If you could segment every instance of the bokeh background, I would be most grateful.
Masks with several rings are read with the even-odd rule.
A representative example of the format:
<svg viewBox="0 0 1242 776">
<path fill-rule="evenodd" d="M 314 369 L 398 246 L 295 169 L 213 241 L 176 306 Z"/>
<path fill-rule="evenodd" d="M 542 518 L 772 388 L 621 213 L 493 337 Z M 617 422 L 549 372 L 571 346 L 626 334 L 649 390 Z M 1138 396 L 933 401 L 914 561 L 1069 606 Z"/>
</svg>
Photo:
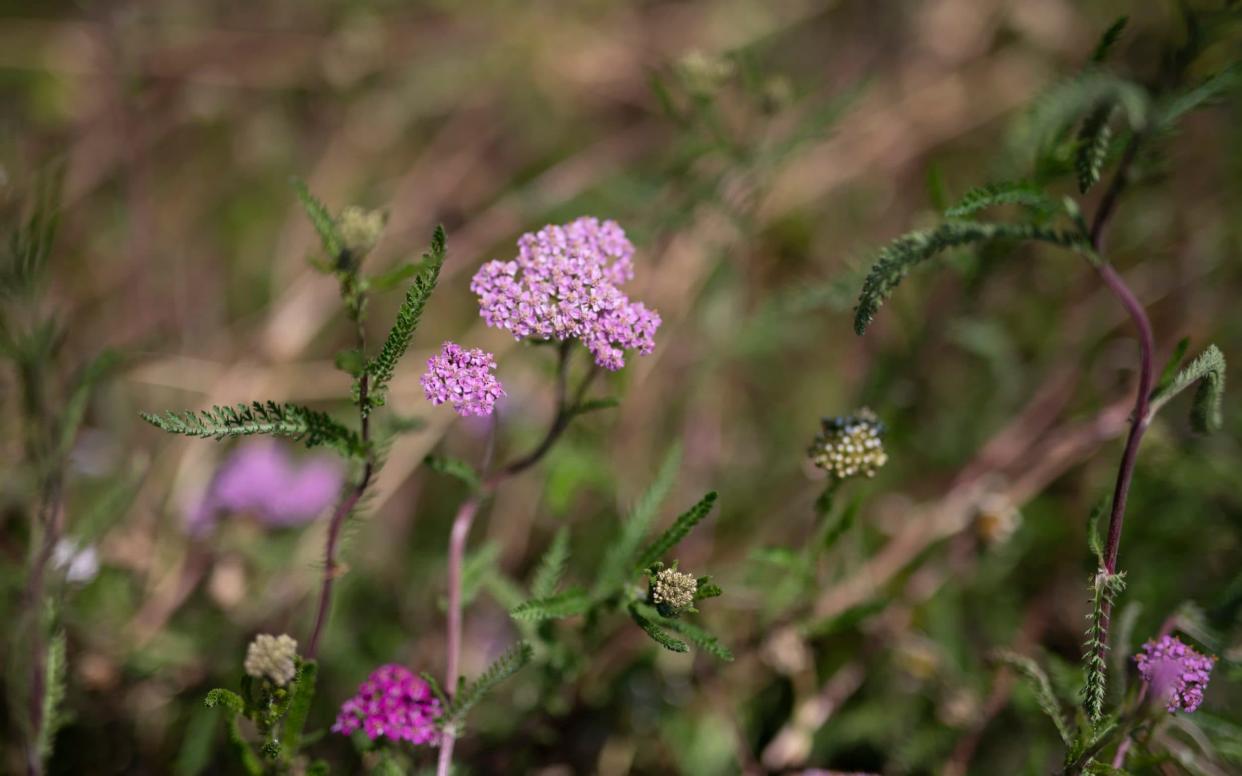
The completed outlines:
<svg viewBox="0 0 1242 776">
<path fill-rule="evenodd" d="M 933 219 L 942 202 L 1021 167 L 1011 128 L 1037 93 L 1082 67 L 1099 33 L 1120 13 L 1132 16 L 1117 69 L 1140 80 L 1155 78 L 1162 50 L 1186 36 L 1174 4 L 1039 0 L 587 2 L 0 2 L 0 201 L 19 203 L 41 171 L 64 169 L 64 214 L 46 301 L 65 325 L 64 370 L 106 347 L 124 353 L 124 367 L 94 395 L 68 471 L 67 532 L 98 551 L 99 570 L 66 588 L 71 722 L 58 735 L 52 773 L 225 774 L 232 766 L 219 716 L 201 704 L 206 689 L 234 684 L 247 643 L 256 632 L 306 634 L 317 588 L 324 521 L 278 530 L 239 513 L 197 539 L 184 523 L 231 446 L 165 436 L 140 421 L 137 412 L 271 398 L 345 411 L 350 379 L 332 361 L 352 341 L 333 283 L 308 265 L 318 245 L 288 183 L 299 175 L 335 210 L 352 203 L 389 212 L 387 230 L 367 265 L 377 271 L 422 252 L 436 223 L 446 225 L 450 259 L 389 403 L 426 425 L 395 440 L 367 516 L 351 530 L 310 729 L 322 729 L 374 665 L 392 661 L 442 673 L 445 545 L 462 486 L 421 466 L 433 449 L 477 460 L 487 430 L 424 402 L 417 380 L 423 360 L 446 338 L 495 351 L 509 396 L 502 409 L 502 452 L 536 440 L 551 410 L 552 354 L 483 327 L 467 282 L 480 262 L 513 256 L 519 233 L 588 213 L 619 220 L 638 247 L 637 277 L 626 289 L 664 316 L 656 350 L 605 381 L 621 406 L 578 423 L 541 466 L 507 484 L 477 526 L 463 668 L 474 674 L 516 637 L 506 609 L 559 525 L 571 529 L 570 579 L 586 584 L 623 516 L 676 445 L 683 455 L 664 521 L 712 488 L 720 491 L 720 510 L 680 547 L 681 563 L 725 587 L 700 616 L 737 654 L 734 663 L 662 652 L 626 620 L 577 664 L 527 668 L 476 713 L 458 757 L 467 773 L 736 774 L 824 768 L 881 773 L 1048 773 L 1061 749 L 1030 694 L 986 658 L 998 646 L 1041 655 L 1059 686 L 1073 692 L 1091 562 L 1084 534 L 1087 514 L 1112 483 L 1132 392 L 1136 345 L 1122 313 L 1082 261 L 1044 249 L 964 252 L 905 284 L 864 339 L 852 334 L 850 312 L 873 246 Z M 1121 204 L 1109 252 L 1153 313 L 1161 360 L 1181 337 L 1241 353 L 1242 115 L 1232 101 L 1190 116 Z M 1242 415 L 1227 394 L 1225 431 L 1211 438 L 1191 434 L 1179 399 L 1152 429 L 1141 455 L 1122 553 L 1139 642 L 1188 601 L 1239 650 Z M 865 405 L 887 421 L 889 466 L 848 491 L 851 526 L 814 569 L 798 564 L 823 482 L 804 457 L 820 419 Z M 4 621 L 20 603 L 29 531 L 15 377 L 0 381 Z M 1240 671 L 1224 660 L 1197 720 L 1213 743 L 1176 729 L 1167 744 L 1182 759 L 1152 772 L 1239 773 Z M 316 746 L 345 774 L 364 768 L 345 738 L 329 736 Z M 400 295 L 373 300 L 371 341 L 381 339 Z M 1194 66 L 1201 76 L 1238 53 L 1236 34 Z M 11 707 L 0 769 L 22 767 Z"/>
</svg>

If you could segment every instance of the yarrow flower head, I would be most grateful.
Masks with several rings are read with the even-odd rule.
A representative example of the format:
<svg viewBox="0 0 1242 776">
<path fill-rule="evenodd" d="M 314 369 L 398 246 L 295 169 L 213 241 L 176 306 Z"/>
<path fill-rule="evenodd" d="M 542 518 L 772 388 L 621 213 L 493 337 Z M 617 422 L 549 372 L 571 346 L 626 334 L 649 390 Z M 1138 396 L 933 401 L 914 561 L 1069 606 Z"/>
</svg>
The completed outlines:
<svg viewBox="0 0 1242 776">
<path fill-rule="evenodd" d="M 1181 711 L 1194 712 L 1203 701 L 1203 693 L 1208 683 L 1216 658 L 1202 655 L 1176 637 L 1166 635 L 1155 641 L 1148 641 L 1134 658 L 1143 679 L 1148 682 L 1153 699 L 1162 702 L 1167 701 L 1167 710 L 1171 712 Z"/>
<path fill-rule="evenodd" d="M 598 365 L 613 371 L 624 366 L 627 349 L 650 355 L 654 348 L 654 336 L 662 321 L 659 315 L 639 302 L 633 302 L 618 287 L 633 277 L 633 246 L 617 223 L 585 216 L 562 226 L 547 226 L 537 232 L 524 234 L 518 241 L 519 256 L 510 261 L 490 261 L 481 267 L 472 280 L 471 289 L 478 297 L 482 316 L 487 325 L 508 330 L 516 339 L 559 340 L 578 339 L 589 349 Z"/>
<path fill-rule="evenodd" d="M 297 642 L 288 635 L 273 636 L 269 634 L 259 634 L 249 645 L 244 663 L 245 672 L 250 676 L 259 679 L 268 679 L 274 684 L 282 687 L 292 681 L 296 674 Z"/>
<path fill-rule="evenodd" d="M 845 479 L 861 474 L 871 478 L 887 461 L 887 456 L 883 448 L 882 437 L 885 427 L 869 409 L 863 408 L 853 415 L 822 419 L 822 429 L 809 449 L 808 454 L 815 466 L 825 470 L 838 479 Z"/>
<path fill-rule="evenodd" d="M 462 416 L 485 416 L 493 413 L 496 400 L 505 394 L 502 385 L 492 373 L 496 366 L 494 356 L 480 349 L 467 350 L 452 342 L 444 342 L 441 352 L 428 359 L 428 368 L 420 380 L 427 399 L 437 405 L 450 401 L 456 413 Z"/>
<path fill-rule="evenodd" d="M 382 736 L 395 740 L 402 740 L 417 744 L 437 744 L 440 738 L 435 719 L 441 714 L 441 705 L 426 682 L 404 667 L 396 664 L 387 664 L 378 668 L 360 686 L 357 694 L 343 703 L 331 731 L 348 735 L 361 728 L 372 741 Z"/>
<path fill-rule="evenodd" d="M 345 209 L 336 220 L 337 229 L 344 247 L 355 261 L 366 255 L 377 243 L 383 231 L 387 218 L 386 214 L 381 211 L 369 211 L 356 206 L 350 206 Z"/>
<path fill-rule="evenodd" d="M 663 616 L 675 616 L 684 611 L 694 611 L 693 605 L 698 591 L 698 580 L 691 574 L 679 572 L 675 564 L 671 567 L 658 570 L 650 578 L 649 598 Z"/>
</svg>

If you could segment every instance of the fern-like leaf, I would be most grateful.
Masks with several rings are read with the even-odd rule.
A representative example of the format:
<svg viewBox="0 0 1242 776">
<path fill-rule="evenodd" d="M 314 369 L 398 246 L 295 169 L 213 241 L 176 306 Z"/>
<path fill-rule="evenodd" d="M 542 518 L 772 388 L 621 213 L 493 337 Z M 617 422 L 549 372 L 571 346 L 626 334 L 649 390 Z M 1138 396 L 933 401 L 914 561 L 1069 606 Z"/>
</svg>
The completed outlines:
<svg viewBox="0 0 1242 776">
<path fill-rule="evenodd" d="M 531 594 L 533 599 L 544 599 L 554 594 L 564 573 L 570 550 L 569 543 L 569 535 L 567 527 L 561 526 L 556 533 L 549 547 L 542 557 L 536 569 L 531 586 Z"/>
<path fill-rule="evenodd" d="M 1084 708 L 1091 723 L 1096 726 L 1103 718 L 1103 710 L 1107 686 L 1107 665 L 1106 658 L 1110 646 L 1106 640 L 1104 611 L 1111 608 L 1125 587 L 1125 572 L 1112 574 L 1101 568 L 1092 580 L 1091 609 L 1087 616 L 1089 623 L 1083 652 L 1084 682 L 1082 692 Z"/>
<path fill-rule="evenodd" d="M 1140 85 L 1100 70 L 1092 69 L 1056 85 L 1037 99 L 1015 138 L 1014 145 L 1018 148 L 1042 148 L 1067 128 L 1073 125 L 1100 105 L 1115 105 L 1129 126 L 1136 131 L 1147 127 L 1150 119 L 1150 97 Z"/>
<path fill-rule="evenodd" d="M 660 628 L 672 631 L 684 637 L 703 651 L 727 662 L 734 659 L 732 652 L 717 639 L 713 634 L 698 626 L 681 619 L 662 617 L 655 608 L 642 602 L 636 602 L 633 606 L 643 617 Z"/>
<path fill-rule="evenodd" d="M 1084 194 L 1099 181 L 1112 138 L 1112 131 L 1109 123 L 1115 109 L 1113 103 L 1104 103 L 1095 107 L 1083 122 L 1077 136 L 1077 147 L 1075 153 L 1075 166 L 1079 191 Z"/>
<path fill-rule="evenodd" d="M 1061 706 L 1054 693 L 1048 677 L 1041 666 L 1033 659 L 1009 650 L 999 650 L 994 653 L 995 659 L 1012 667 L 1020 673 L 1032 690 L 1041 709 L 1054 724 L 1064 744 L 1068 746 L 1072 744 L 1074 737 L 1068 722 L 1062 712 Z"/>
<path fill-rule="evenodd" d="M 1000 239 L 1041 241 L 1072 249 L 1093 257 L 1088 243 L 1081 235 L 1031 224 L 1019 224 L 964 221 L 949 221 L 933 229 L 911 232 L 895 240 L 881 250 L 863 285 L 856 308 L 855 333 L 863 334 L 880 307 L 913 267 L 950 248 Z"/>
<path fill-rule="evenodd" d="M 593 604 L 592 598 L 583 590 L 576 588 L 543 598 L 530 599 L 510 611 L 511 616 L 519 620 L 537 620 L 565 618 L 585 613 Z"/>
<path fill-rule="evenodd" d="M 1210 345 L 1184 369 L 1179 372 L 1166 386 L 1156 391 L 1151 398 L 1148 417 L 1153 417 L 1165 404 L 1190 385 L 1198 382 L 1192 408 L 1191 419 L 1192 427 L 1201 432 L 1208 433 L 1219 430 L 1223 424 L 1222 402 L 1225 385 L 1226 362 L 1223 353 L 1214 345 Z"/>
<path fill-rule="evenodd" d="M 472 490 L 477 490 L 481 485 L 481 477 L 470 464 L 463 460 L 447 456 L 435 455 L 427 455 L 424 460 L 425 465 L 434 472 L 455 478 L 467 485 Z"/>
<path fill-rule="evenodd" d="M 633 560 L 657 515 L 659 507 L 672 487 L 681 461 L 681 448 L 675 445 L 668 451 L 652 483 L 639 499 L 622 525 L 620 535 L 609 546 L 604 556 L 594 589 L 595 598 L 607 597 L 621 587 L 631 575 Z"/>
<path fill-rule="evenodd" d="M 499 684 L 529 663 L 533 655 L 533 648 L 525 641 L 519 641 L 489 666 L 487 670 L 474 681 L 463 687 L 452 700 L 451 707 L 447 715 L 449 723 L 459 727 L 471 709 Z"/>
<path fill-rule="evenodd" d="M 58 629 L 48 641 L 44 667 L 41 723 L 36 744 L 37 752 L 41 762 L 46 763 L 51 756 L 56 735 L 61 726 L 66 721 L 62 707 L 65 698 L 67 661 L 65 632 Z"/>
<path fill-rule="evenodd" d="M 640 572 L 645 571 L 674 547 L 702 520 L 709 514 L 717 499 L 716 492 L 708 492 L 704 497 L 676 519 L 672 525 L 640 554 L 635 570 Z"/>
<path fill-rule="evenodd" d="M 305 660 L 300 662 L 283 725 L 283 745 L 292 755 L 297 753 L 305 724 L 308 717 L 316 688 L 317 678 L 317 663 L 313 660 Z"/>
<path fill-rule="evenodd" d="M 1109 503 L 1108 499 L 1102 499 L 1093 507 L 1088 520 L 1087 529 L 1087 535 L 1088 547 L 1096 559 L 1098 567 L 1104 567 L 1104 550 L 1099 527 Z"/>
<path fill-rule="evenodd" d="M 358 435 L 332 419 L 325 413 L 294 404 L 281 404 L 269 401 L 231 406 L 215 406 L 208 410 L 177 413 L 171 411 L 161 414 L 139 413 L 143 419 L 166 432 L 200 438 L 222 439 L 241 436 L 266 435 L 278 436 L 304 442 L 307 446 L 328 445 L 347 456 L 361 455 L 365 451 Z"/>
<path fill-rule="evenodd" d="M 1042 214 L 1050 213 L 1058 209 L 1058 203 L 1048 196 L 1036 185 L 1028 181 L 1003 181 L 970 189 L 958 203 L 945 210 L 945 218 L 954 219 L 965 218 L 985 209 L 1011 204 L 1022 205 Z"/>
<path fill-rule="evenodd" d="M 1175 95 L 1159 106 L 1156 124 L 1160 129 L 1169 129 L 1184 115 L 1217 100 L 1229 92 L 1242 86 L 1242 63 L 1235 62 L 1196 85 Z"/>
<path fill-rule="evenodd" d="M 311 223 L 319 237 L 325 251 L 334 263 L 341 260 L 344 246 L 333 217 L 324 204 L 312 195 L 304 181 L 294 178 L 291 182 L 304 209 Z"/>
<path fill-rule="evenodd" d="M 445 232 L 442 226 L 437 226 L 433 234 L 430 250 L 424 257 L 424 265 L 409 287 L 394 323 L 379 353 L 366 367 L 371 382 L 368 387 L 368 407 L 384 405 L 387 386 L 395 371 L 396 366 L 407 350 L 428 300 L 434 290 L 446 256 Z"/>
<path fill-rule="evenodd" d="M 632 605 L 628 609 L 632 619 L 644 632 L 661 646 L 670 651 L 681 653 L 688 652 L 688 647 L 686 643 L 669 635 L 652 620 L 642 614 L 636 605 Z"/>
</svg>

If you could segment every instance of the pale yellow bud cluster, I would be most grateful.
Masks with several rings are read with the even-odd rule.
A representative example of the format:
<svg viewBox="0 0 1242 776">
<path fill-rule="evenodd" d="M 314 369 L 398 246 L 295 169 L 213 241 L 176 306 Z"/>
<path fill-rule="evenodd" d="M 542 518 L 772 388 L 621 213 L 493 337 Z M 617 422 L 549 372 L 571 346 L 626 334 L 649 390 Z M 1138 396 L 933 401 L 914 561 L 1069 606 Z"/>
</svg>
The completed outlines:
<svg viewBox="0 0 1242 776">
<path fill-rule="evenodd" d="M 244 663 L 245 672 L 252 677 L 260 679 L 266 678 L 278 686 L 283 686 L 292 681 L 296 674 L 297 642 L 288 635 L 273 636 L 268 634 L 259 634 L 249 645 Z"/>
<path fill-rule="evenodd" d="M 344 209 L 338 218 L 336 226 L 344 247 L 353 257 L 360 258 L 368 253 L 378 241 L 386 223 L 386 215 L 380 211 L 369 211 L 356 206 L 351 206 Z"/>
<path fill-rule="evenodd" d="M 675 611 L 685 609 L 694 603 L 698 585 L 696 577 L 690 574 L 678 572 L 675 568 L 667 568 L 659 571 L 652 577 L 651 588 L 651 601 L 658 606 L 664 606 Z"/>
<path fill-rule="evenodd" d="M 871 477 L 887 462 L 882 440 L 883 426 L 869 410 L 863 409 L 853 416 L 824 419 L 821 430 L 808 452 L 813 463 L 840 480 L 859 475 Z"/>
</svg>

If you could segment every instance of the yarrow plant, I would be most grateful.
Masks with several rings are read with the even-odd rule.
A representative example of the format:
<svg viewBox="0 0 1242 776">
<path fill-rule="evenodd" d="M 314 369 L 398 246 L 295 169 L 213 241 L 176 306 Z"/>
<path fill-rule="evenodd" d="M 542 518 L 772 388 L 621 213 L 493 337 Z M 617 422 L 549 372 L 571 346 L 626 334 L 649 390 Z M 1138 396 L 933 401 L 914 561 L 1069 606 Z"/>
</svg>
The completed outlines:
<svg viewBox="0 0 1242 776">
<path fill-rule="evenodd" d="M 416 676 L 404 666 L 389 664 L 378 668 L 360 685 L 357 694 L 344 702 L 331 730 L 346 735 L 360 729 L 373 741 L 384 736 L 394 741 L 405 741 L 417 745 L 437 745 L 440 737 L 437 721 L 443 710 L 440 702 L 434 695 L 428 682 Z"/>
<path fill-rule="evenodd" d="M 883 445 L 884 426 L 870 409 L 864 408 L 851 415 L 823 419 L 822 428 L 812 444 L 808 453 L 812 462 L 835 478 L 841 480 L 860 475 L 870 478 L 888 461 Z"/>
<path fill-rule="evenodd" d="M 487 325 L 507 330 L 517 339 L 553 340 L 559 342 L 575 338 L 586 346 L 599 366 L 612 371 L 624 367 L 626 350 L 635 350 L 644 355 L 653 352 L 655 334 L 661 323 L 660 316 L 640 302 L 632 302 L 619 287 L 633 277 L 634 248 L 618 224 L 585 216 L 563 226 L 548 226 L 519 238 L 517 258 L 509 261 L 492 261 L 482 266 L 472 280 L 471 289 L 478 297 L 482 317 Z"/>
<path fill-rule="evenodd" d="M 1194 712 L 1202 703 L 1216 658 L 1203 655 L 1184 643 L 1176 636 L 1165 635 L 1156 640 L 1146 642 L 1134 660 L 1142 679 L 1148 686 L 1152 699 L 1156 702 L 1166 702 L 1168 712 Z"/>
<path fill-rule="evenodd" d="M 497 399 L 505 395 L 502 385 L 492 372 L 496 367 L 495 356 L 480 349 L 465 350 L 453 342 L 445 342 L 440 352 L 428 359 L 427 370 L 420 380 L 427 399 L 434 405 L 450 403 L 460 416 L 486 416 L 493 413 Z"/>
<path fill-rule="evenodd" d="M 1182 390 L 1198 382 L 1191 422 L 1197 431 L 1220 429 L 1225 364 L 1223 355 L 1213 344 L 1179 372 L 1180 348 L 1158 383 L 1155 372 L 1155 337 L 1146 310 L 1121 274 L 1107 259 L 1106 235 L 1124 193 L 1137 179 L 1146 154 L 1186 113 L 1216 97 L 1239 81 L 1236 67 L 1186 88 L 1175 87 L 1206 40 L 1199 28 L 1200 20 L 1187 11 L 1191 42 L 1166 58 L 1173 66 L 1157 92 L 1104 71 L 1103 64 L 1120 39 L 1126 20 L 1122 18 L 1104 33 L 1085 71 L 1041 96 L 1027 117 L 1017 145 L 1036 154 L 1030 179 L 1000 181 L 970 190 L 956 203 L 945 208 L 945 220 L 937 226 L 903 235 L 881 249 L 863 284 L 855 311 L 855 331 L 862 335 L 884 303 L 915 267 L 955 248 L 1040 243 L 1065 249 L 1083 257 L 1129 318 L 1138 336 L 1138 377 L 1128 433 L 1110 500 L 1093 513 L 1087 532 L 1097 569 L 1090 577 L 1089 625 L 1084 646 L 1081 698 L 1084 724 L 1072 731 L 1045 676 L 1035 661 L 1008 652 L 1001 657 L 1033 681 L 1043 710 L 1052 718 L 1066 748 L 1065 773 L 1104 772 L 1097 756 L 1119 740 L 1111 768 L 1122 769 L 1140 719 L 1132 696 L 1112 715 L 1107 708 L 1108 653 L 1112 645 L 1112 609 L 1127 585 L 1118 561 L 1127 500 L 1141 442 L 1157 411 Z M 1159 680 L 1160 692 L 1175 688 L 1169 708 L 1198 708 L 1211 662 L 1167 636 L 1147 646 L 1137 662 L 1146 680 Z M 811 451 L 817 463 L 837 475 L 867 470 L 863 462 L 870 429 L 831 423 Z M 1082 201 L 1052 194 L 1048 188 L 1072 172 L 1080 193 L 1090 192 L 1110 164 L 1115 168 L 1088 218 Z M 1016 210 L 1017 220 L 984 220 L 985 212 L 1005 207 Z M 1101 543 L 1096 524 L 1108 512 L 1106 537 Z M 1118 143 L 1112 142 L 1115 129 L 1121 132 Z"/>
<path fill-rule="evenodd" d="M 267 679 L 279 687 L 283 687 L 293 680 L 296 675 L 297 642 L 285 633 L 277 637 L 269 634 L 259 634 L 249 646 L 244 664 L 246 674 L 257 679 Z"/>
</svg>

